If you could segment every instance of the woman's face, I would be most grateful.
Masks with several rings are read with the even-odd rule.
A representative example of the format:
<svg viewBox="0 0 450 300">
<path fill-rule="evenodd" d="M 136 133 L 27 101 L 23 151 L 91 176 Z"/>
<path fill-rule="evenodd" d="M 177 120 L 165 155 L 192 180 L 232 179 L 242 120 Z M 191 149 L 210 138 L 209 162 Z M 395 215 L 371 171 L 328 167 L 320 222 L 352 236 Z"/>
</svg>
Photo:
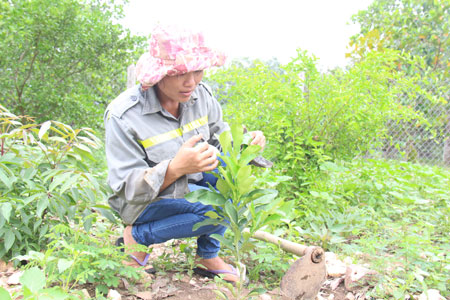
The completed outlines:
<svg viewBox="0 0 450 300">
<path fill-rule="evenodd" d="M 203 77 L 203 71 L 193 71 L 181 75 L 169 76 L 165 76 L 161 81 L 157 83 L 158 96 L 161 102 L 166 102 L 168 101 L 173 102 L 186 102 L 189 100 L 192 93 L 195 89 Z"/>
</svg>

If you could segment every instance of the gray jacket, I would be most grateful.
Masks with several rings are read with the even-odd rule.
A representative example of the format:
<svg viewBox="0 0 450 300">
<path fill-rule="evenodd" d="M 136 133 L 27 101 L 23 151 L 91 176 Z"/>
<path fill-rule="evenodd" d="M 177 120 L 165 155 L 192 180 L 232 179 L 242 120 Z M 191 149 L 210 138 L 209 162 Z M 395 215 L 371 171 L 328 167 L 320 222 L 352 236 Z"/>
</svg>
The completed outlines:
<svg viewBox="0 0 450 300">
<path fill-rule="evenodd" d="M 151 203 L 163 198 L 183 198 L 188 191 L 188 182 L 202 180 L 202 173 L 191 174 L 181 177 L 160 193 L 159 190 L 163 183 L 168 165 L 184 142 L 194 135 L 201 133 L 208 143 L 219 148 L 218 140 L 215 135 L 230 129 L 222 119 L 222 109 L 208 87 L 200 83 L 187 103 L 180 103 L 180 115 L 178 119 L 165 110 L 160 104 L 153 87 L 143 92 L 139 84 L 127 90 L 109 104 L 104 115 L 106 141 L 105 145 L 108 168 L 108 182 L 114 193 L 109 199 L 110 206 L 120 214 L 124 223 L 133 224 L 146 207 Z"/>
</svg>

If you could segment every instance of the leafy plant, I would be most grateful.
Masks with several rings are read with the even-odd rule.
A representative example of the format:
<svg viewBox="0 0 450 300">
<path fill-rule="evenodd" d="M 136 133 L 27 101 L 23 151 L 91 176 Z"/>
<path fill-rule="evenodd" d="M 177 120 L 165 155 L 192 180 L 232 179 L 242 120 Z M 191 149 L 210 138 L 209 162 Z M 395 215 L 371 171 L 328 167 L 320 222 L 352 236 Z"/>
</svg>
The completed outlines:
<svg viewBox="0 0 450 300">
<path fill-rule="evenodd" d="M 259 189 L 255 187 L 256 178 L 252 173 L 252 166 L 248 163 L 259 155 L 260 145 L 249 145 L 251 138 L 249 134 L 243 134 L 242 125 L 233 125 L 229 131 L 223 133 L 218 137 L 223 151 L 222 159 L 226 165 L 218 167 L 219 173 L 213 173 L 218 179 L 216 186 L 217 190 L 212 187 L 208 190 L 198 190 L 186 195 L 186 199 L 191 202 L 200 202 L 206 205 L 212 205 L 216 210 L 207 214 L 210 218 L 195 225 L 193 230 L 205 225 L 222 225 L 230 228 L 232 233 L 229 237 L 217 235 L 212 236 L 220 241 L 223 246 L 231 251 L 235 259 L 241 279 L 236 285 L 236 289 L 230 284 L 226 284 L 236 299 L 246 299 L 262 291 L 256 288 L 247 295 L 242 295 L 245 274 L 242 265 L 243 254 L 256 246 L 250 239 L 253 233 L 260 228 L 281 218 L 279 209 L 283 204 L 283 198 L 277 198 L 278 192 L 273 189 Z M 224 299 L 228 299 L 226 295 L 220 291 L 215 292 Z"/>
<path fill-rule="evenodd" d="M 0 298 L 3 300 L 19 299 L 30 300 L 38 299 L 59 300 L 66 300 L 64 299 L 72 300 L 77 299 L 82 299 L 81 295 L 74 294 L 70 294 L 65 291 L 59 287 L 55 286 L 55 287 L 46 288 L 46 279 L 44 274 L 38 267 L 34 267 L 25 271 L 20 278 L 20 282 L 22 285 L 22 292 L 17 295 L 13 295 L 13 299 L 11 296 L 4 288 L 0 287 Z"/>
<path fill-rule="evenodd" d="M 141 275 L 138 269 L 122 264 L 126 258 L 126 254 L 117 250 L 117 248 L 111 243 L 109 237 L 114 233 L 98 225 L 95 231 L 96 235 L 85 233 L 82 228 L 72 228 L 64 224 L 59 224 L 52 228 L 50 233 L 46 237 L 51 240 L 45 252 L 39 252 L 31 251 L 26 255 L 15 257 L 16 260 L 23 261 L 28 261 L 27 267 L 37 266 L 43 269 L 49 283 L 58 285 L 66 292 L 70 291 L 74 286 L 87 283 L 93 284 L 99 294 L 106 294 L 109 287 L 117 287 L 120 282 L 120 278 L 125 278 L 133 280 L 139 279 Z M 101 225 L 101 220 L 97 220 L 96 224 Z"/>
<path fill-rule="evenodd" d="M 0 158 L 0 231 L 0 238 L 5 242 L 0 244 L 0 258 L 6 260 L 14 256 L 26 253 L 31 250 L 38 251 L 49 242 L 46 235 L 51 227 L 57 224 L 82 221 L 85 228 L 89 230 L 92 225 L 92 215 L 102 213 L 112 221 L 116 221 L 108 207 L 99 202 L 106 196 L 107 186 L 92 173 L 88 162 L 93 160 L 92 149 L 100 147 L 99 141 L 89 128 L 73 129 L 68 125 L 53 121 L 48 121 L 41 124 L 30 123 L 26 124 L 21 123 L 22 118 L 12 114 L 0 105 L 0 143 L 1 147 Z"/>
<path fill-rule="evenodd" d="M 387 121 L 412 120 L 426 124 L 425 120 L 411 108 L 401 102 L 399 95 L 414 95 L 418 88 L 413 78 L 405 78 L 404 72 L 397 70 L 397 61 L 401 56 L 399 52 L 389 51 L 373 53 L 347 70 L 336 70 L 323 74 L 317 67 L 317 59 L 299 50 L 297 57 L 287 64 L 274 67 L 257 60 L 248 66 L 234 64 L 225 70 L 216 72 L 209 77 L 216 88 L 219 100 L 224 104 L 224 115 L 228 118 L 244 124 L 249 128 L 263 128 L 268 141 L 265 153 L 275 162 L 276 168 L 293 179 L 284 183 L 280 191 L 293 199 L 300 198 L 314 178 L 318 169 L 324 162 L 339 159 L 350 159 L 357 155 L 366 153 L 381 143 L 388 133 Z"/>
<path fill-rule="evenodd" d="M 303 194 L 302 205 L 297 211 L 303 210 L 303 214 L 291 221 L 291 226 L 299 226 L 296 230 L 306 243 L 326 243 L 328 247 L 339 253 L 351 255 L 355 260 L 360 260 L 383 274 L 385 278 L 368 294 L 376 298 L 401 298 L 432 288 L 440 290 L 444 296 L 448 296 L 448 279 L 450 274 L 445 253 L 449 252 L 450 208 L 449 204 L 450 194 L 448 189 L 450 175 L 447 169 L 405 162 L 363 159 L 350 162 L 326 163 L 320 168 L 321 172 L 310 185 L 310 194 Z"/>
</svg>

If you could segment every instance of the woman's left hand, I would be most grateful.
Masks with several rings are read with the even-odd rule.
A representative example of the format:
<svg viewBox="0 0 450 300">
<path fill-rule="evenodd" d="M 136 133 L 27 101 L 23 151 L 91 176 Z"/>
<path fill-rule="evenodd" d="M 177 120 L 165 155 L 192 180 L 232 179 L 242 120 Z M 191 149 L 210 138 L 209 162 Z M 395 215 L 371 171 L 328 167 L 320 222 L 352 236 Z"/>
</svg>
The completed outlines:
<svg viewBox="0 0 450 300">
<path fill-rule="evenodd" d="M 250 131 L 249 133 L 252 138 L 251 146 L 252 145 L 257 145 L 261 146 L 261 150 L 264 149 L 266 143 L 266 139 L 262 131 Z"/>
</svg>

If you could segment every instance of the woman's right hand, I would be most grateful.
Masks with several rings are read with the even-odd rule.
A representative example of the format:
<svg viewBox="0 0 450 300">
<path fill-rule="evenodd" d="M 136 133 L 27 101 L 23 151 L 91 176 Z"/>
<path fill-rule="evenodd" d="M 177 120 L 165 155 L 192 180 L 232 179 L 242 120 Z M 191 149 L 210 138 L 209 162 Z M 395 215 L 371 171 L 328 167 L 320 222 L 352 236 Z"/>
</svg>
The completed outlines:
<svg viewBox="0 0 450 300">
<path fill-rule="evenodd" d="M 200 172 L 205 172 L 214 170 L 218 165 L 217 155 L 218 151 L 214 146 L 210 145 L 206 142 L 200 142 L 202 138 L 202 135 L 195 135 L 185 142 L 179 150 L 174 158 L 170 163 L 170 167 L 175 173 L 178 178 L 184 175 Z"/>
</svg>

